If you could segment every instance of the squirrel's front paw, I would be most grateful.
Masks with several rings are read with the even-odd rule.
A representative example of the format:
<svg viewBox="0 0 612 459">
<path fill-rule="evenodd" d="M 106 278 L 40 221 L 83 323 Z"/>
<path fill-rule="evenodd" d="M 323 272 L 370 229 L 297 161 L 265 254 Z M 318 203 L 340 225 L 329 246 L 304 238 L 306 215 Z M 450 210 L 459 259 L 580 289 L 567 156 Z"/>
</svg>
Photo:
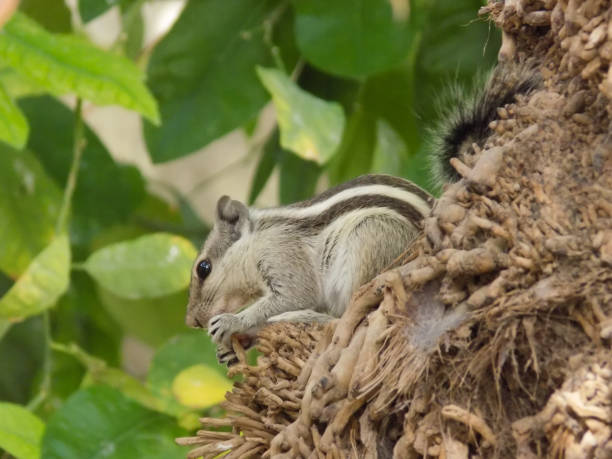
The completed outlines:
<svg viewBox="0 0 612 459">
<path fill-rule="evenodd" d="M 235 333 L 242 331 L 242 327 L 240 319 L 235 314 L 223 313 L 215 316 L 211 318 L 208 324 L 208 332 L 212 339 L 217 344 L 224 344 L 231 349 L 231 336 Z"/>
<path fill-rule="evenodd" d="M 224 344 L 220 344 L 217 346 L 216 355 L 217 359 L 220 364 L 225 364 L 229 367 L 237 363 L 238 363 L 238 359 L 235 353 L 232 348 L 227 346 Z"/>
</svg>

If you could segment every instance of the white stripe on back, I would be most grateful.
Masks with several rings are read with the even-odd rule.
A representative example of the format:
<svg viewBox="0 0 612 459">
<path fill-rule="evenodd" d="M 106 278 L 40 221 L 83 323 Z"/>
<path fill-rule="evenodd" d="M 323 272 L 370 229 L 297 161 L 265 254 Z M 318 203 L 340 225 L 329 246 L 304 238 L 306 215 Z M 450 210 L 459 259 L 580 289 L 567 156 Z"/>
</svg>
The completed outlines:
<svg viewBox="0 0 612 459">
<path fill-rule="evenodd" d="M 253 217 L 258 218 L 276 217 L 285 218 L 296 218 L 294 219 L 313 217 L 323 213 L 334 205 L 343 201 L 360 196 L 369 195 L 381 195 L 397 199 L 408 203 L 411 205 L 424 216 L 429 213 L 430 208 L 426 201 L 417 195 L 406 190 L 385 185 L 366 185 L 344 190 L 332 196 L 325 200 L 307 207 L 285 207 L 265 209 L 251 209 Z"/>
</svg>

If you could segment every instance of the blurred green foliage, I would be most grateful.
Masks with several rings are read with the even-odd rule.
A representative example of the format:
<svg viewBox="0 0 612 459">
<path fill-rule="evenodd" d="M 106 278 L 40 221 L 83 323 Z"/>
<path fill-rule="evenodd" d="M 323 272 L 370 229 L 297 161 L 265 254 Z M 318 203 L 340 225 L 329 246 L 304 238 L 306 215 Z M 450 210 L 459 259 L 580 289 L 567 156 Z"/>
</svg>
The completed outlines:
<svg viewBox="0 0 612 459">
<path fill-rule="evenodd" d="M 214 413 L 229 380 L 214 358 L 215 348 L 204 333 L 187 330 L 183 323 L 191 263 L 207 229 L 183 195 L 172 189 L 174 204 L 149 193 L 146 180 L 136 167 L 117 163 L 94 132 L 82 124 L 80 104 L 67 104 L 56 97 L 66 95 L 98 104 L 115 104 L 143 116 L 143 135 L 152 161 L 170 161 L 192 153 L 236 128 L 251 134 L 260 110 L 271 100 L 277 111 L 277 124 L 260 147 L 248 200 L 253 204 L 276 168 L 279 172 L 279 202 L 286 203 L 310 197 L 322 176 L 332 185 L 370 171 L 399 175 L 431 189 L 426 158 L 426 130 L 436 118 L 434 101 L 449 81 L 468 84 L 477 72 L 492 66 L 499 43 L 498 33 L 476 17 L 481 0 L 189 0 L 169 32 L 151 48 L 143 49 L 143 6 L 157 0 L 78 0 L 78 24 L 90 22 L 114 7 L 122 20 L 122 32 L 110 51 L 99 50 L 74 23 L 63 0 L 22 0 L 20 9 L 0 31 L 0 141 L 0 286 L 0 449 L 18 458 L 145 457 L 180 458 L 186 453 L 172 441 L 197 426 L 197 415 Z M 155 350 L 148 376 L 140 380 L 122 370 L 122 344 L 128 335 L 139 339 Z"/>
</svg>

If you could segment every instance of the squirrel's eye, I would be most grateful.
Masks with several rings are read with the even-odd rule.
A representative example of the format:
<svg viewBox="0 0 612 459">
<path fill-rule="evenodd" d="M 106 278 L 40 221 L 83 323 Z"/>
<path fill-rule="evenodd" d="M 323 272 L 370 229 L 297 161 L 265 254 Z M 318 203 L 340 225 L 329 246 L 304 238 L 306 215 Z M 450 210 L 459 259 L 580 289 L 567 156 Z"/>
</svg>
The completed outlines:
<svg viewBox="0 0 612 459">
<path fill-rule="evenodd" d="M 200 279 L 203 280 L 209 275 L 212 269 L 212 265 L 208 259 L 205 259 L 200 262 L 197 266 L 196 271 Z"/>
</svg>

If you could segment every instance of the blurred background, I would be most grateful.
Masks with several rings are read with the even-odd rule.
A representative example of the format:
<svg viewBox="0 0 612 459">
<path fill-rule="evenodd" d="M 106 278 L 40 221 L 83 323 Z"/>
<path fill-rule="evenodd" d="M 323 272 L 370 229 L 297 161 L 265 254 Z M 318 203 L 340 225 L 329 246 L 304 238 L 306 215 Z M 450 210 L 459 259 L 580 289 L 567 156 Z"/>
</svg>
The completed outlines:
<svg viewBox="0 0 612 459">
<path fill-rule="evenodd" d="M 175 445 L 172 438 L 194 432 L 198 415 L 220 415 L 218 404 L 232 384 L 215 360 L 214 349 L 204 333 L 186 329 L 184 317 L 191 264 L 212 222 L 215 202 L 223 193 L 258 207 L 291 203 L 364 173 L 386 173 L 408 178 L 436 194 L 427 160 L 427 132 L 439 122 L 445 88 L 456 83 L 469 88 L 474 78 L 494 65 L 500 33 L 477 15 L 481 0 L 103 0 L 1 0 L 0 16 L 5 22 L 0 34 L 0 373 L 0 457 L 88 457 L 102 452 L 105 457 L 184 457 L 185 449 Z"/>
</svg>

